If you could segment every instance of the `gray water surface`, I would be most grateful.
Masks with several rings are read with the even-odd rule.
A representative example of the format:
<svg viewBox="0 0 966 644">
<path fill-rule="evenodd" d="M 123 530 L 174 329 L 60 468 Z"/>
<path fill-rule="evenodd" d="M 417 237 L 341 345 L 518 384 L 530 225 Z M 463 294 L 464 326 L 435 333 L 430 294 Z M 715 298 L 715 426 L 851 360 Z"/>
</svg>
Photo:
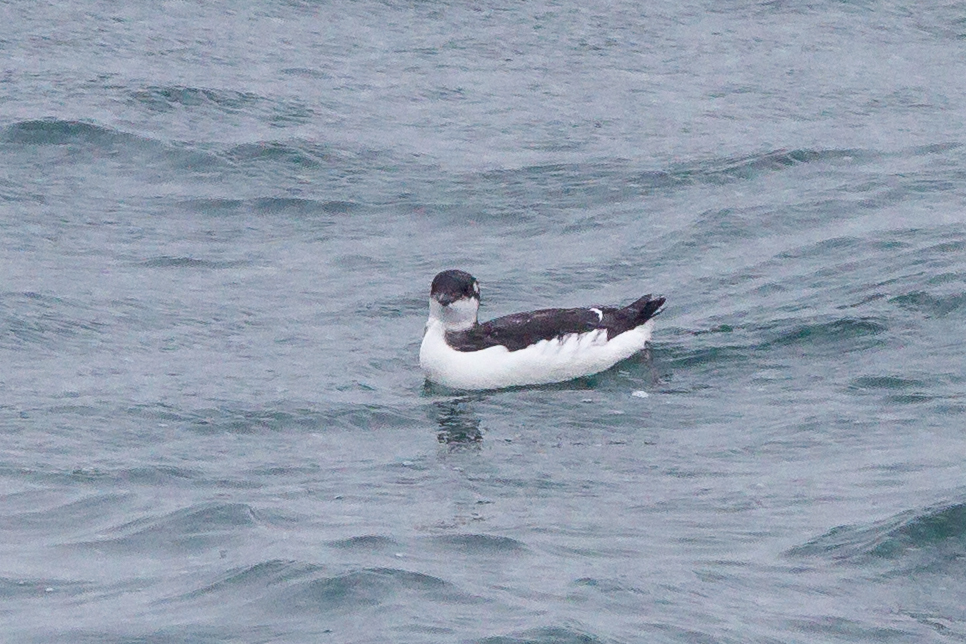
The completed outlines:
<svg viewBox="0 0 966 644">
<path fill-rule="evenodd" d="M 0 638 L 12 642 L 743 642 L 962 642 L 966 637 L 966 386 L 966 83 L 966 9 L 955 3 L 782 2 L 590 3 L 306 2 L 275 0 L 261 3 L 10 3 L 0 22 Z M 416 364 L 430 281 L 438 270 L 459 267 L 481 279 L 484 318 L 540 307 L 627 303 L 647 292 L 667 296 L 650 351 L 598 376 L 560 385 L 467 395 L 426 386 Z"/>
</svg>

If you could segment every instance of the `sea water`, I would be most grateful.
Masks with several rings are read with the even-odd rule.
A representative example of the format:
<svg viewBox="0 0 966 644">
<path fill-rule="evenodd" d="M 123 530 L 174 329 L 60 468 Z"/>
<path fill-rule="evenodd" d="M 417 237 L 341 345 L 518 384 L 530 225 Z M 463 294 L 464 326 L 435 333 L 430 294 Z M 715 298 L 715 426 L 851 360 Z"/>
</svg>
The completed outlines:
<svg viewBox="0 0 966 644">
<path fill-rule="evenodd" d="M 966 12 L 959 3 L 841 2 L 334 2 L 318 1 L 110 3 L 87 1 L 3 4 L 0 11 L 0 636 L 3 642 L 961 642 L 966 636 Z M 649 350 L 598 376 L 553 386 L 468 394 L 425 386 L 417 358 L 432 276 L 449 267 L 468 270 L 482 283 L 484 319 L 533 308 L 627 303 L 647 293 L 668 297 Z"/>
</svg>

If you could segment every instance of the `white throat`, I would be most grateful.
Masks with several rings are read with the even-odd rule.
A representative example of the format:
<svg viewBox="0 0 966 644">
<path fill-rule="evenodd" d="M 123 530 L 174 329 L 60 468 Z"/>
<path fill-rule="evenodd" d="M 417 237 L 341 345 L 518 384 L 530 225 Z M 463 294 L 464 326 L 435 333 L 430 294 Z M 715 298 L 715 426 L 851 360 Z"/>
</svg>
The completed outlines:
<svg viewBox="0 0 966 644">
<path fill-rule="evenodd" d="M 479 300 L 475 298 L 462 298 L 444 306 L 431 296 L 430 301 L 430 311 L 428 324 L 437 323 L 443 326 L 444 331 L 460 331 L 469 329 L 476 325 L 478 317 Z"/>
</svg>

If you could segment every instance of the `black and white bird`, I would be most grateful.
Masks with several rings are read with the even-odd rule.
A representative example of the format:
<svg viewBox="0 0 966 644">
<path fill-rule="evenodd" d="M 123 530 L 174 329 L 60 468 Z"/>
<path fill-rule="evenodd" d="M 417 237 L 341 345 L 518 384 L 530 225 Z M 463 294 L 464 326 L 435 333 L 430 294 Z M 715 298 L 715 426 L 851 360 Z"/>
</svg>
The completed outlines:
<svg viewBox="0 0 966 644">
<path fill-rule="evenodd" d="M 646 295 L 623 308 L 602 306 L 585 308 L 547 309 L 513 314 L 479 324 L 480 289 L 478 281 L 469 273 L 459 270 L 447 270 L 436 275 L 431 286 L 429 315 L 420 350 L 420 364 L 428 380 L 452 388 L 468 390 L 480 390 L 561 382 L 601 372 L 643 349 L 651 337 L 654 317 L 665 303 L 665 298 Z"/>
</svg>

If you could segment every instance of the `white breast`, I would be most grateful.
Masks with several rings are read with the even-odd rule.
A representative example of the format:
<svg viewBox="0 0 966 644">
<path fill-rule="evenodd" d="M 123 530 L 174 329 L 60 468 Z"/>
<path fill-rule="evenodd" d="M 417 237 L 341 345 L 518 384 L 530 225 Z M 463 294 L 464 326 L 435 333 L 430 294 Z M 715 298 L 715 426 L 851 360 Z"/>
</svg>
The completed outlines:
<svg viewBox="0 0 966 644">
<path fill-rule="evenodd" d="M 431 318 L 427 325 L 420 351 L 420 364 L 429 380 L 453 388 L 479 390 L 560 382 L 601 372 L 643 349 L 651 337 L 652 321 L 619 335 L 608 341 L 604 329 L 580 334 L 571 334 L 559 339 L 544 340 L 524 349 L 512 352 L 501 346 L 468 352 L 456 351 L 445 342 L 443 324 Z"/>
</svg>

